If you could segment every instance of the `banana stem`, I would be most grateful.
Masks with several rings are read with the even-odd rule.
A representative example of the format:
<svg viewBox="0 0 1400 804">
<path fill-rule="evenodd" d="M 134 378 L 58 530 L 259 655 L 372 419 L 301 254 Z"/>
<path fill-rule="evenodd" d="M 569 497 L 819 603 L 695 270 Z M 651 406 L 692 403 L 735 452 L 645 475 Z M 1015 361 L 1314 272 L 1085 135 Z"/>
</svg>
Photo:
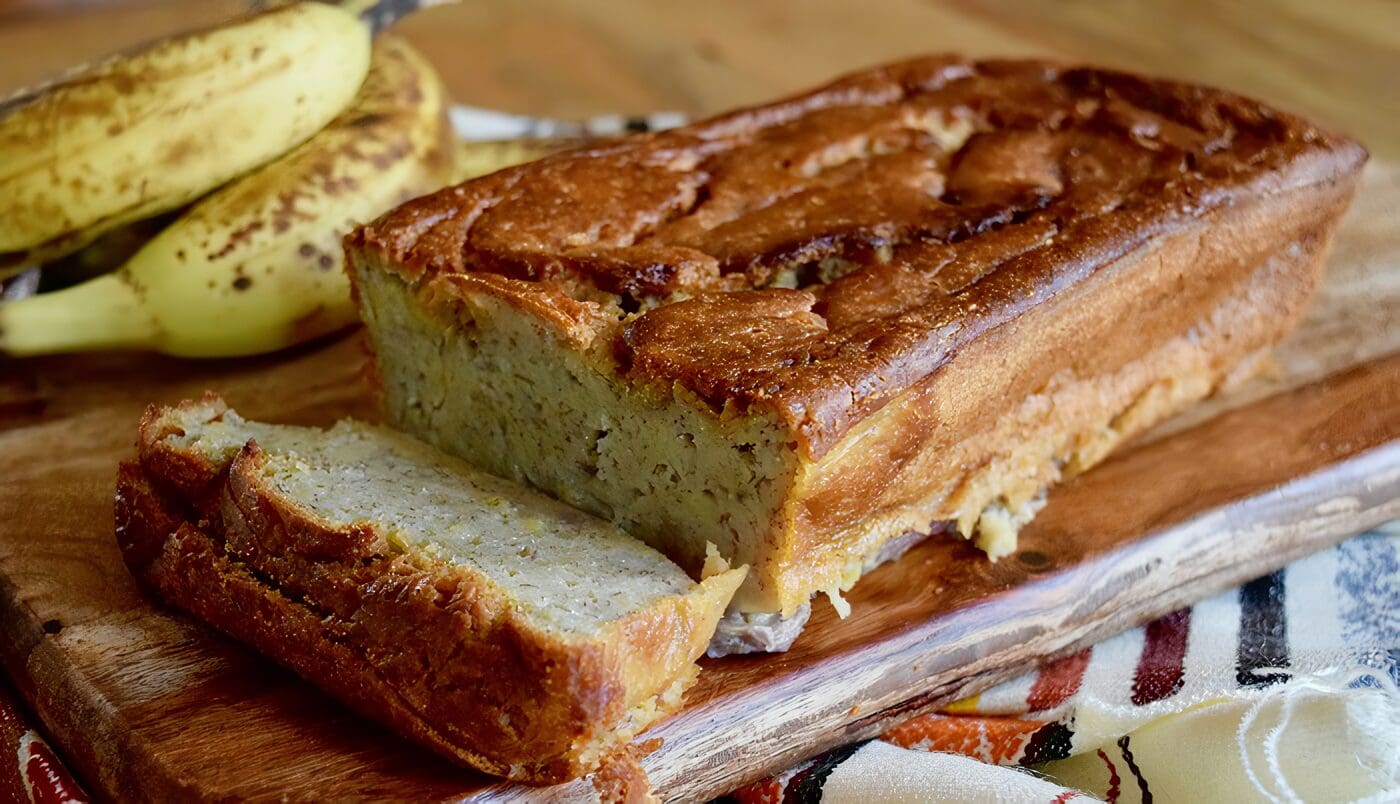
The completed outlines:
<svg viewBox="0 0 1400 804">
<path fill-rule="evenodd" d="M 26 299 L 0 304 L 0 353 L 22 356 L 91 350 L 152 347 L 158 339 L 160 327 L 144 307 L 140 294 L 125 279 L 125 275 L 118 271 L 57 292 L 40 294 Z"/>
</svg>

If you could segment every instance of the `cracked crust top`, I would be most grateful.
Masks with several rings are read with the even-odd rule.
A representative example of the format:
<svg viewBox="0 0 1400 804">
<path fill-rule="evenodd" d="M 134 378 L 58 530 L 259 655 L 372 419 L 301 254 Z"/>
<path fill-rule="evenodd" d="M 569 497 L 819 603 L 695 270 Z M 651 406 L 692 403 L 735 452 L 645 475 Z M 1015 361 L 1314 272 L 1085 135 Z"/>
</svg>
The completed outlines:
<svg viewBox="0 0 1400 804">
<path fill-rule="evenodd" d="M 856 73 L 809 93 L 676 129 L 566 153 L 492 174 L 408 203 L 349 235 L 348 252 L 385 266 L 416 286 L 430 305 L 450 305 L 467 294 L 502 298 L 642 387 L 683 387 L 721 412 L 742 412 L 756 406 L 775 412 L 810 456 L 820 457 L 855 423 L 944 364 L 962 346 L 1161 234 L 1238 200 L 1335 180 L 1359 170 L 1366 153 L 1359 145 L 1301 119 L 1228 92 L 1097 69 L 1028 61 L 970 61 L 957 57 L 925 57 Z"/>
</svg>

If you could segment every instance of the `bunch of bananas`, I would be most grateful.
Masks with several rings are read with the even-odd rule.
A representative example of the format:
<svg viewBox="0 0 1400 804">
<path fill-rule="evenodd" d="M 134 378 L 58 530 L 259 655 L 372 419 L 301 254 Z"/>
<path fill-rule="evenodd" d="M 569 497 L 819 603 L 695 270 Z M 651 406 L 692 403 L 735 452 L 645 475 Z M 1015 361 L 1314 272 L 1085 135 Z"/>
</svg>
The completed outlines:
<svg viewBox="0 0 1400 804">
<path fill-rule="evenodd" d="M 340 329 L 356 319 L 342 265 L 341 237 L 349 228 L 417 195 L 533 155 L 517 150 L 485 151 L 462 170 L 462 149 L 453 144 L 443 86 L 427 61 L 404 41 L 389 35 L 372 36 L 371 25 L 383 19 L 349 6 L 303 2 L 282 5 L 211 30 L 167 40 L 92 67 L 67 80 L 0 105 L 0 279 L 32 265 L 81 279 L 77 285 L 0 304 L 0 352 L 16 355 L 113 348 L 149 349 L 182 356 L 232 356 L 270 351 Z"/>
</svg>

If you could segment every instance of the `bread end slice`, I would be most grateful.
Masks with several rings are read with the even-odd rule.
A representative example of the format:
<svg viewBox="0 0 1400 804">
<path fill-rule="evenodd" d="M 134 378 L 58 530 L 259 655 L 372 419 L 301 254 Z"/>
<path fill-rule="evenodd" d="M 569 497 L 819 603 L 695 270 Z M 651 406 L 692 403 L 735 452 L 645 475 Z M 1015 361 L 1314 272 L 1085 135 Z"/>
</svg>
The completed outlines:
<svg viewBox="0 0 1400 804">
<path fill-rule="evenodd" d="M 339 451 L 338 443 L 315 452 L 335 437 L 358 439 L 390 453 L 392 461 L 437 460 L 434 453 L 388 431 L 353 424 L 328 431 L 246 423 L 213 396 L 200 401 L 148 412 L 143 424 L 140 460 L 122 465 L 118 481 L 117 526 L 122 551 L 133 573 L 161 597 L 272 657 L 363 713 L 449 757 L 493 774 L 529 783 L 554 783 L 592 771 L 654 721 L 677 709 L 698 671 L 696 664 L 745 570 L 724 570 L 696 584 L 681 574 L 653 580 L 624 611 L 603 605 L 591 620 L 556 616 L 546 601 L 529 600 L 504 577 L 522 566 L 490 567 L 491 554 L 461 556 L 431 548 L 414 522 L 376 523 L 372 481 L 348 497 L 351 514 L 364 494 L 365 517 L 328 516 L 323 506 L 289 493 L 282 470 L 295 461 L 299 475 L 315 477 Z M 615 541 L 627 537 L 535 494 L 515 488 L 507 512 L 564 532 L 574 530 L 614 551 L 631 549 Z M 597 579 L 600 588 L 636 585 L 636 564 L 662 575 L 681 571 L 637 541 L 633 565 Z M 443 457 L 429 468 L 449 475 L 448 488 L 469 496 L 502 484 Z M 422 521 L 442 522 L 439 510 L 428 507 Z M 547 553 L 552 536 L 546 531 L 537 543 Z M 374 463 L 358 471 L 373 479 Z"/>
</svg>

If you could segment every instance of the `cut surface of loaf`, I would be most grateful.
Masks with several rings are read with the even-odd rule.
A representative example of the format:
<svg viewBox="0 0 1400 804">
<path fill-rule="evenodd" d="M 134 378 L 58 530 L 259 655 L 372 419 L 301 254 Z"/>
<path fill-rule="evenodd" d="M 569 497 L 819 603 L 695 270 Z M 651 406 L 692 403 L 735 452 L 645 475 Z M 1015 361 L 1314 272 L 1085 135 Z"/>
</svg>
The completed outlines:
<svg viewBox="0 0 1400 804">
<path fill-rule="evenodd" d="M 1354 190 L 1366 152 L 1353 141 L 1234 93 L 1104 70 L 1031 61 L 976 61 L 940 55 L 865 70 L 796 97 L 498 172 L 405 204 L 347 237 L 348 261 L 390 421 L 442 448 L 619 523 L 693 571 L 712 542 L 727 559 L 751 566 L 732 613 L 793 616 L 820 590 L 837 597 L 894 544 L 951 524 L 994 558 L 1008 553 L 1051 484 L 1095 464 L 1123 441 L 1251 370 L 1296 321 L 1319 281 L 1329 239 Z"/>
<path fill-rule="evenodd" d="M 171 603 L 250 643 L 364 712 L 448 755 L 487 772 L 527 782 L 556 782 L 590 771 L 657 718 L 675 710 L 743 570 L 721 570 L 697 584 L 677 565 L 614 526 L 504 480 L 487 475 L 399 433 L 347 420 L 325 430 L 249 422 L 214 397 L 150 411 L 142 424 L 139 460 L 123 466 L 118 487 L 118 539 L 132 571 Z"/>
</svg>

